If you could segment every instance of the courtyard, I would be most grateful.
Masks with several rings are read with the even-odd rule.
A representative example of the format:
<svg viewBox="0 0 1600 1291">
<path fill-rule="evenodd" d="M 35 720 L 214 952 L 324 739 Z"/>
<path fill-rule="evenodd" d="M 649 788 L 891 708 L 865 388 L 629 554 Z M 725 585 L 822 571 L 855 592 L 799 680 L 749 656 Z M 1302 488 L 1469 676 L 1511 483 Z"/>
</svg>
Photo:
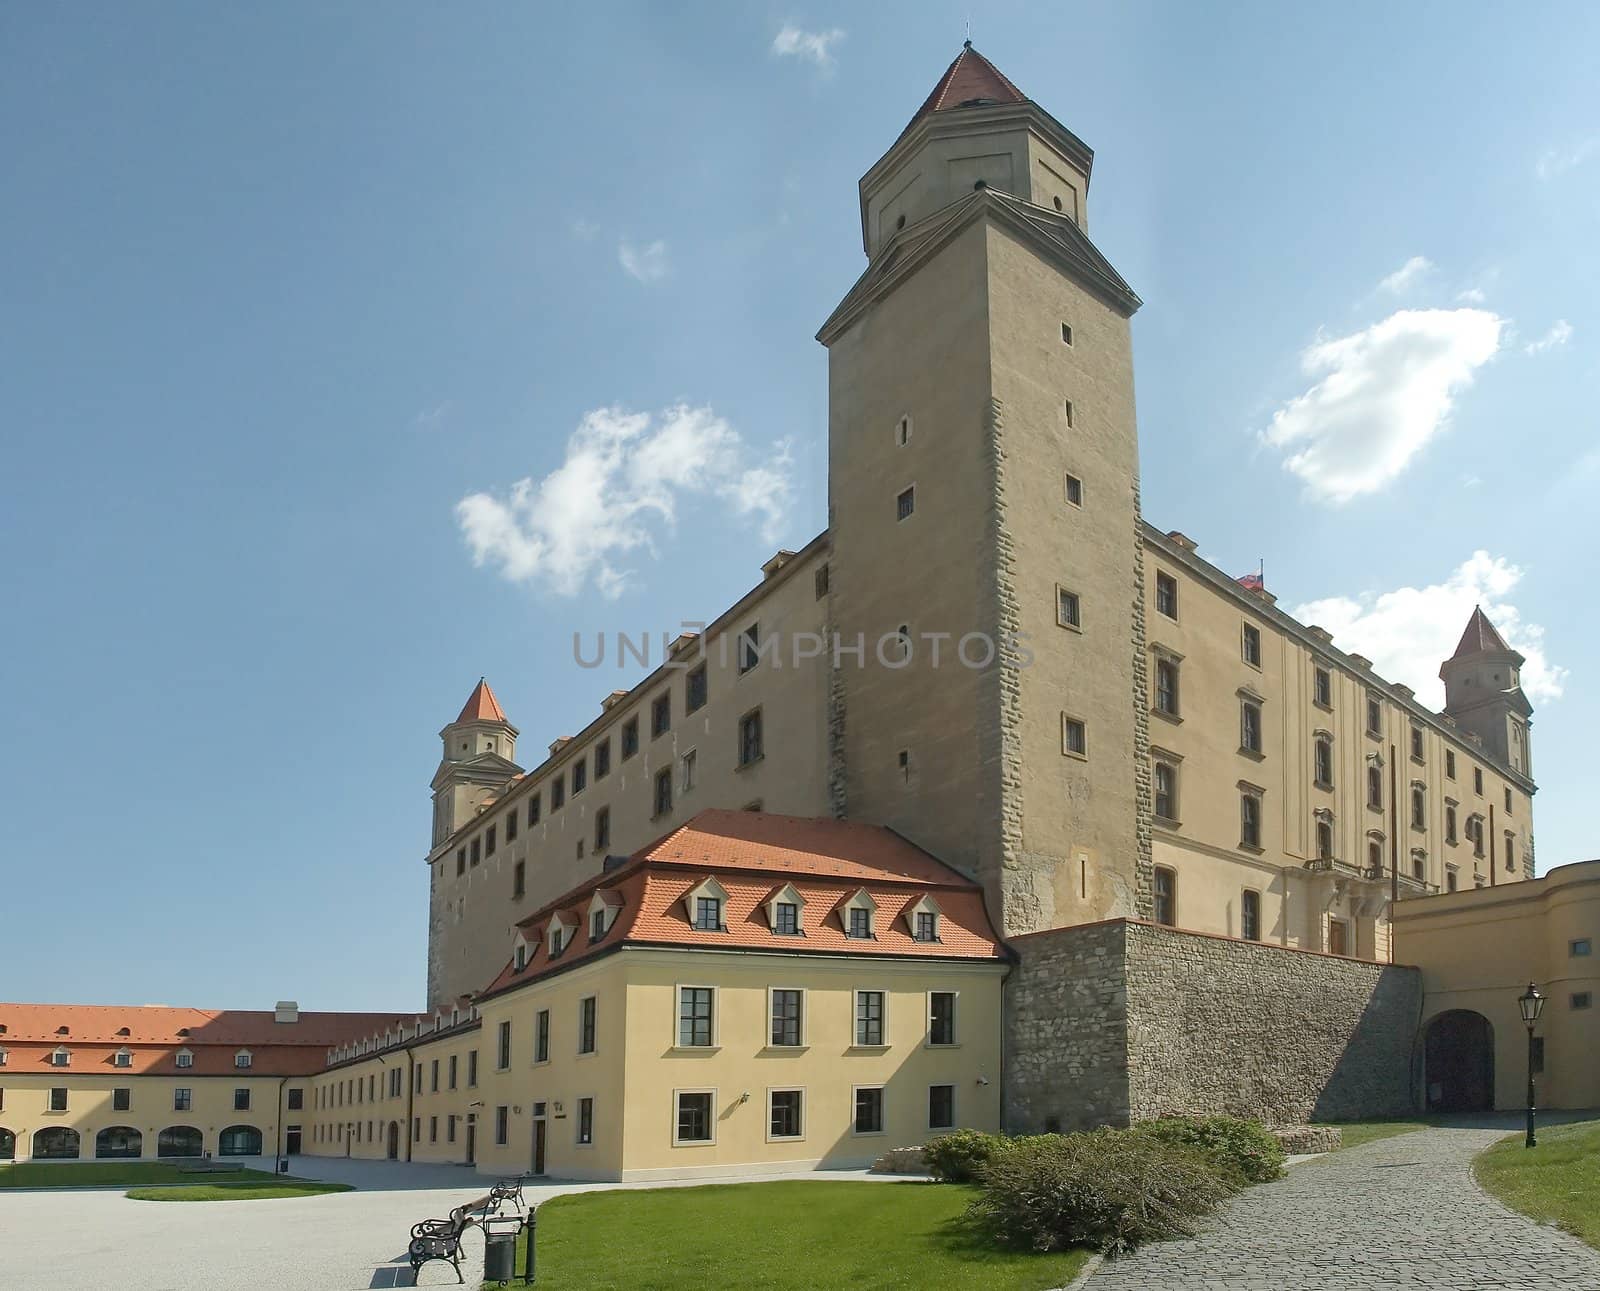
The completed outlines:
<svg viewBox="0 0 1600 1291">
<path fill-rule="evenodd" d="M 1087 1282 L 1089 1291 L 1191 1287 L 1320 1291 L 1348 1288 L 1437 1287 L 1460 1291 L 1600 1287 L 1600 1254 L 1558 1228 L 1537 1224 L 1490 1198 L 1473 1178 L 1473 1159 L 1515 1128 L 1512 1118 L 1492 1118 L 1474 1125 L 1413 1129 L 1356 1145 L 1293 1165 L 1285 1179 L 1250 1189 L 1228 1205 L 1197 1239 L 1150 1245 L 1126 1260 L 1101 1264 Z M 962 1242 L 959 1190 L 844 1171 L 741 1188 L 718 1184 L 641 1196 L 634 1223 L 625 1197 L 589 1195 L 663 1186 L 547 1183 L 527 1190 L 533 1204 L 569 1197 L 546 1211 L 540 1241 L 542 1283 L 587 1291 L 624 1287 L 652 1291 L 726 1284 L 732 1267 L 741 1286 L 981 1287 L 1037 1291 L 1072 1277 L 1082 1260 L 1071 1257 L 986 1259 Z M 247 1291 L 349 1291 L 412 1285 L 404 1252 L 410 1225 L 482 1194 L 487 1182 L 465 1168 L 305 1157 L 294 1162 L 298 1175 L 352 1186 L 353 1191 L 264 1201 L 163 1205 L 131 1201 L 115 1189 L 13 1190 L 0 1196 L 5 1285 L 83 1290 L 113 1285 L 132 1291 L 172 1291 L 221 1286 Z M 851 1252 L 849 1225 L 864 1216 L 881 1226 L 886 1281 L 866 1281 Z M 482 1272 L 482 1241 L 469 1235 L 463 1273 L 474 1288 Z M 893 1202 L 852 1205 L 852 1188 L 893 1188 Z M 932 1242 L 939 1269 L 907 1260 L 908 1242 Z M 456 1285 L 448 1267 L 425 1268 L 421 1285 Z M 610 1235 L 603 1244 L 575 1236 L 599 1225 Z M 771 1259 L 773 1246 L 801 1253 L 794 1259 Z M 756 1219 L 762 1207 L 781 1218 L 765 1225 Z"/>
</svg>

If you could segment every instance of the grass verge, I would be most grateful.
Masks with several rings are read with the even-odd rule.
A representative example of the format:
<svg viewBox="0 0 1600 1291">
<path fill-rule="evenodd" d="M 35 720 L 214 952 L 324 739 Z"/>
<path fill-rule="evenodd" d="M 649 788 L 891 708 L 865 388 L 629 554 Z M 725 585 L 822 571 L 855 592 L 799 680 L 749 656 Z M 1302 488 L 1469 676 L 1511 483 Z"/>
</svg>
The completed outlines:
<svg viewBox="0 0 1600 1291">
<path fill-rule="evenodd" d="M 1600 1249 L 1600 1120 L 1539 1128 L 1537 1147 L 1528 1150 L 1520 1134 L 1499 1142 L 1475 1158 L 1474 1167 L 1479 1184 L 1503 1203 L 1541 1223 L 1554 1225 Z"/>
<path fill-rule="evenodd" d="M 200 1174 L 183 1170 L 179 1165 L 162 1162 L 105 1161 L 101 1162 L 27 1162 L 0 1166 L 0 1188 L 111 1187 L 196 1182 L 217 1183 L 268 1180 L 276 1177 L 267 1172 L 247 1169 L 239 1169 Z"/>
<path fill-rule="evenodd" d="M 811 1180 L 582 1194 L 558 1197 L 538 1210 L 538 1270 L 540 1277 L 569 1291 L 704 1291 L 709 1287 L 736 1287 L 760 1291 L 1011 1291 L 1044 1291 L 1067 1284 L 1087 1261 L 1087 1251 L 1041 1254 L 999 1249 L 965 1222 L 964 1213 L 978 1189 L 952 1184 L 838 1182 Z"/>
<path fill-rule="evenodd" d="M 175 1202 L 241 1201 L 308 1196 L 352 1190 L 350 1185 L 279 1176 L 263 1175 L 260 1181 L 148 1187 L 129 1190 L 125 1195 L 130 1199 L 142 1201 Z"/>
</svg>

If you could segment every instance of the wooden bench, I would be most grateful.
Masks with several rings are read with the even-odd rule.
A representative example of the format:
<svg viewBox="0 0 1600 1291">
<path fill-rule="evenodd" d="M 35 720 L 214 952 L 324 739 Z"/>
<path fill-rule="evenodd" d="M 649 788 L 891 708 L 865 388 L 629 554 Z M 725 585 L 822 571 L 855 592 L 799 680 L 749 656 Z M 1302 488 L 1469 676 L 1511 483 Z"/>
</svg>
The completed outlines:
<svg viewBox="0 0 1600 1291">
<path fill-rule="evenodd" d="M 500 1180 L 492 1187 L 488 1195 L 495 1214 L 500 1210 L 502 1203 L 509 1202 L 518 1213 L 522 1213 L 526 1206 L 523 1191 L 526 1176 L 520 1175 L 514 1178 Z"/>
<path fill-rule="evenodd" d="M 464 1233 L 474 1222 L 470 1215 L 471 1206 L 461 1206 L 453 1208 L 448 1219 L 432 1219 L 422 1221 L 412 1227 L 408 1253 L 415 1284 L 422 1268 L 428 1262 L 437 1261 L 450 1263 L 457 1275 L 458 1283 L 464 1283 L 460 1267 L 461 1243 Z"/>
</svg>

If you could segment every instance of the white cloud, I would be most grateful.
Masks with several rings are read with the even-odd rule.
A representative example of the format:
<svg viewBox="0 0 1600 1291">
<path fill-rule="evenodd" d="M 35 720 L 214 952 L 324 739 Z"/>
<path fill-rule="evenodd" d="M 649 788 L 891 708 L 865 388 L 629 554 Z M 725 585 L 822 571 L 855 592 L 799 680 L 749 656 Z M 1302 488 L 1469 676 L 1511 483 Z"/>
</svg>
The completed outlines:
<svg viewBox="0 0 1600 1291">
<path fill-rule="evenodd" d="M 1456 301 L 1475 305 L 1484 303 L 1487 299 L 1486 294 L 1481 288 L 1471 287 L 1463 290 L 1457 294 Z"/>
<path fill-rule="evenodd" d="M 1331 632 L 1337 645 L 1371 659 L 1378 674 L 1411 687 L 1424 704 L 1436 710 L 1444 704 L 1443 686 L 1437 676 L 1440 664 L 1452 655 L 1475 606 L 1479 604 L 1509 645 L 1526 656 L 1520 682 L 1532 703 L 1557 699 L 1561 696 L 1568 670 L 1552 663 L 1545 652 L 1543 628 L 1526 620 L 1511 598 L 1524 572 L 1506 560 L 1479 549 L 1441 582 L 1423 587 L 1403 587 L 1392 591 L 1326 598 L 1298 606 L 1290 612 L 1302 622 L 1319 625 Z"/>
<path fill-rule="evenodd" d="M 832 61 L 832 46 L 844 38 L 846 33 L 841 28 L 832 28 L 824 31 L 808 32 L 790 23 L 786 23 L 777 34 L 771 46 L 771 52 L 779 56 L 789 56 L 810 60 L 821 67 L 828 67 Z"/>
<path fill-rule="evenodd" d="M 1573 328 L 1567 320 L 1559 318 L 1542 337 L 1525 345 L 1524 349 L 1526 354 L 1533 355 L 1566 345 L 1573 335 Z"/>
<path fill-rule="evenodd" d="M 1567 146 L 1547 149 L 1540 157 L 1534 167 L 1539 179 L 1547 181 L 1578 167 L 1600 151 L 1600 136 L 1595 136 Z"/>
<path fill-rule="evenodd" d="M 1402 310 L 1359 332 L 1333 340 L 1319 338 L 1301 354 L 1301 368 L 1316 384 L 1278 409 L 1261 438 L 1286 453 L 1284 467 L 1301 478 L 1315 499 L 1338 504 L 1381 489 L 1398 475 L 1447 422 L 1457 394 L 1471 384 L 1474 373 L 1499 350 L 1504 320 L 1489 311 L 1466 309 Z"/>
<path fill-rule="evenodd" d="M 1401 267 L 1380 281 L 1379 289 L 1395 294 L 1402 294 L 1418 284 L 1420 280 L 1432 271 L 1434 267 L 1433 263 L 1424 256 L 1412 256 Z"/>
<path fill-rule="evenodd" d="M 600 224 L 576 216 L 571 223 L 571 230 L 574 236 L 584 241 L 592 241 L 600 231 Z"/>
<path fill-rule="evenodd" d="M 659 240 L 640 246 L 625 238 L 620 241 L 618 253 L 620 266 L 629 274 L 642 283 L 652 284 L 664 278 L 670 272 L 665 241 Z"/>
<path fill-rule="evenodd" d="M 474 492 L 456 504 L 457 522 L 477 565 L 492 564 L 512 583 L 538 582 L 563 595 L 576 595 L 591 583 L 604 598 L 619 597 L 633 572 L 617 564 L 636 552 L 655 556 L 657 538 L 674 527 L 680 501 L 723 503 L 737 519 L 756 522 L 764 542 L 775 542 L 791 502 L 788 442 L 778 443 L 767 461 L 756 461 L 738 431 L 709 408 L 678 404 L 655 416 L 610 406 L 588 412 L 568 440 L 564 463 L 538 481 L 530 477 L 516 482 L 505 498 Z"/>
</svg>

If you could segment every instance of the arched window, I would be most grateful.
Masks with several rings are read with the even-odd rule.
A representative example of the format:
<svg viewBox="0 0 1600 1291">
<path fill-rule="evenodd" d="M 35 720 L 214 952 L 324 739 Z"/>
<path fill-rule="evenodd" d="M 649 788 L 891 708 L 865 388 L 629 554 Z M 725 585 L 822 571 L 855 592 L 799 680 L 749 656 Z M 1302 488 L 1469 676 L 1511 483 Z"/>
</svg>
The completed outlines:
<svg viewBox="0 0 1600 1291">
<path fill-rule="evenodd" d="M 33 1141 L 33 1158 L 38 1159 L 76 1159 L 80 1154 L 79 1134 L 76 1130 L 63 1126 L 52 1126 L 36 1131 Z"/>
<path fill-rule="evenodd" d="M 237 1125 L 224 1129 L 219 1136 L 218 1156 L 260 1156 L 262 1151 L 262 1136 L 260 1131 L 252 1126 Z"/>
<path fill-rule="evenodd" d="M 139 1158 L 142 1154 L 142 1137 L 139 1130 L 129 1127 L 111 1127 L 99 1131 L 96 1136 L 95 1147 L 95 1158 Z"/>
<path fill-rule="evenodd" d="M 198 1157 L 202 1155 L 202 1147 L 203 1141 L 201 1131 L 196 1128 L 188 1126 L 171 1126 L 162 1130 L 158 1136 L 157 1157 Z"/>
<path fill-rule="evenodd" d="M 16 1138 L 14 1132 L 0 1127 L 0 1160 L 14 1160 L 16 1151 Z"/>
</svg>

